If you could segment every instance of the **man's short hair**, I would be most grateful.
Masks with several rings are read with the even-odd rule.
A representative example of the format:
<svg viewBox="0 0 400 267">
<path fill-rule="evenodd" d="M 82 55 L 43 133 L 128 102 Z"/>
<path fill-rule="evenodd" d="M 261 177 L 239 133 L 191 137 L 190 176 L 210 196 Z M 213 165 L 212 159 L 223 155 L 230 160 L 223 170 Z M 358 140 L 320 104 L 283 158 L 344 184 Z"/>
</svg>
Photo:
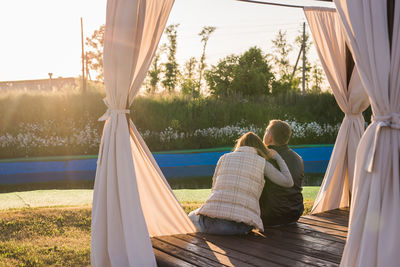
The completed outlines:
<svg viewBox="0 0 400 267">
<path fill-rule="evenodd" d="M 292 134 L 292 131 L 290 126 L 287 122 L 279 120 L 270 120 L 268 127 L 270 133 L 272 137 L 275 144 L 278 145 L 283 145 L 288 144 L 290 138 Z"/>
</svg>

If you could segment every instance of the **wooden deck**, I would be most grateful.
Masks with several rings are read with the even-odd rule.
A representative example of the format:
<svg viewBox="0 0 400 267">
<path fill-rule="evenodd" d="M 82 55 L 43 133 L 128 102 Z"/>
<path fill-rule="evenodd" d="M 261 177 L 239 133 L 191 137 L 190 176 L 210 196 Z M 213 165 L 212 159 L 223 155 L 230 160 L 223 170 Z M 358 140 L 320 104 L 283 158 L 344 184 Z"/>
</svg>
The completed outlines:
<svg viewBox="0 0 400 267">
<path fill-rule="evenodd" d="M 301 216 L 297 224 L 283 227 L 265 229 L 263 235 L 255 233 L 244 236 L 225 236 L 209 235 L 198 233 L 194 234 L 154 237 L 152 242 L 158 265 L 163 266 L 286 266 L 339 266 L 347 234 L 349 209 L 341 209 L 326 212 L 316 215 Z"/>
</svg>

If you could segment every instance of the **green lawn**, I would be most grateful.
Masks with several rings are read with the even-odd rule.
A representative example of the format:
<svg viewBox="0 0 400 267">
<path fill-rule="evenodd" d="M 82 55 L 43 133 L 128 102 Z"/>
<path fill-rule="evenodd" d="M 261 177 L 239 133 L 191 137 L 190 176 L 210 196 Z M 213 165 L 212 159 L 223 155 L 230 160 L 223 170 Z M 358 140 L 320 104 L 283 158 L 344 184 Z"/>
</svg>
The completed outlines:
<svg viewBox="0 0 400 267">
<path fill-rule="evenodd" d="M 21 208 L 51 207 L 54 206 L 79 206 L 90 205 L 92 201 L 93 190 L 83 189 L 77 190 L 40 190 L 20 192 L 4 193 L 0 193 L 0 209 Z"/>
<path fill-rule="evenodd" d="M 90 266 L 90 242 L 91 206 L 93 190 L 38 190 L 24 192 L 0 193 L 0 266 Z M 187 213 L 200 206 L 206 199 L 211 189 L 182 189 L 173 191 Z M 308 213 L 317 194 L 319 187 L 304 187 L 305 213 Z"/>
<path fill-rule="evenodd" d="M 66 190 L 40 190 L 20 192 L 4 193 L 0 193 L 0 210 L 10 209 L 29 208 L 63 206 L 84 206 L 91 205 L 92 201 L 93 190 L 89 189 L 70 189 Z M 173 190 L 177 198 L 182 204 L 184 206 L 204 203 L 210 193 L 210 189 L 176 189 L 178 190 Z M 306 186 L 303 192 L 305 202 L 314 201 L 319 189 L 317 186 Z"/>
<path fill-rule="evenodd" d="M 173 190 L 175 194 L 180 202 L 204 202 L 207 198 L 211 191 L 211 189 L 181 189 L 177 190 Z M 314 200 L 316 198 L 319 188 L 319 186 L 305 186 L 303 189 L 303 193 L 304 199 L 310 199 Z"/>
</svg>

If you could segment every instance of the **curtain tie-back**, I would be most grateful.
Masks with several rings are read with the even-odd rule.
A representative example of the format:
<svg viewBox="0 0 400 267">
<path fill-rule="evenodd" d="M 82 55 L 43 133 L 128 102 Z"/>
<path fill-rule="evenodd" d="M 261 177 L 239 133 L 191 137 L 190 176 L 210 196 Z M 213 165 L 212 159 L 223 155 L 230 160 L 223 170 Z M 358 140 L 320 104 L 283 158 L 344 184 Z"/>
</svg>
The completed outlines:
<svg viewBox="0 0 400 267">
<path fill-rule="evenodd" d="M 345 114 L 346 117 L 350 119 L 359 119 L 361 114 L 361 113 L 357 114 Z"/>
<path fill-rule="evenodd" d="M 375 154 L 378 138 L 378 136 L 382 127 L 389 127 L 392 129 L 400 130 L 400 113 L 393 112 L 393 113 L 385 115 L 377 116 L 372 115 L 372 122 L 377 123 L 377 125 L 375 131 L 374 141 L 373 145 L 370 150 L 368 155 L 366 165 L 366 169 L 368 172 L 372 172 Z"/>
<path fill-rule="evenodd" d="M 107 111 L 97 120 L 100 121 L 104 121 L 108 119 L 111 115 L 116 114 L 129 114 L 130 112 L 130 110 L 126 109 L 115 109 L 110 106 L 106 98 L 102 99 L 107 107 Z"/>
</svg>

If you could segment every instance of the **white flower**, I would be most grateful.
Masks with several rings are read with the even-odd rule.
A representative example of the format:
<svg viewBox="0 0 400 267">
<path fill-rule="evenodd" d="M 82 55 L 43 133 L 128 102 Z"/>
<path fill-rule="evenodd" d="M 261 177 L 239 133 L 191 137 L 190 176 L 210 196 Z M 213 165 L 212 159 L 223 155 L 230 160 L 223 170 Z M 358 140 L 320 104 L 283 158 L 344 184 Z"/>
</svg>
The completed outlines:
<svg viewBox="0 0 400 267">
<path fill-rule="evenodd" d="M 61 126 L 54 121 L 49 120 L 41 122 L 23 123 L 18 123 L 18 133 L 0 133 L 0 147 L 5 148 L 25 151 L 27 155 L 31 154 L 36 149 L 44 147 L 48 150 L 59 147 L 80 147 L 86 150 L 91 149 L 97 149 L 100 143 L 101 136 L 95 123 L 84 118 L 79 123 L 72 120 L 67 120 L 63 122 L 63 128 L 68 129 L 68 133 L 64 133 L 57 127 Z M 259 127 L 252 124 L 248 124 L 244 119 L 233 125 L 227 125 L 223 127 L 211 127 L 188 132 L 178 131 L 172 127 L 168 127 L 162 131 L 158 132 L 147 130 L 139 131 L 144 139 L 158 140 L 166 147 L 172 148 L 178 143 L 182 143 L 192 139 L 196 142 L 200 140 L 204 140 L 210 145 L 222 145 L 233 144 L 235 140 L 245 133 L 251 131 L 256 133 L 261 137 L 264 133 L 265 127 Z M 310 137 L 322 138 L 326 137 L 331 138 L 336 135 L 340 127 L 340 123 L 335 125 L 327 124 L 320 124 L 316 122 L 299 122 L 295 120 L 287 120 L 292 129 L 292 137 L 300 140 Z"/>
</svg>

